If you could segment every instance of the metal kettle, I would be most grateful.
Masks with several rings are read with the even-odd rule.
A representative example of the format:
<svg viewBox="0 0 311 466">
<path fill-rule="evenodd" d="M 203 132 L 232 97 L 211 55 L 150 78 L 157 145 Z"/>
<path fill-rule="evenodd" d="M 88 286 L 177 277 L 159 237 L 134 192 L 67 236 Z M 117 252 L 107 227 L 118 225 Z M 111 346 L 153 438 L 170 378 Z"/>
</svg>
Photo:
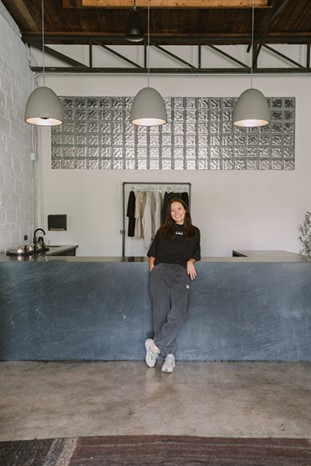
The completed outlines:
<svg viewBox="0 0 311 466">
<path fill-rule="evenodd" d="M 23 246 L 21 245 L 18 247 L 16 252 L 19 254 L 27 254 L 28 252 L 28 247 L 27 245 Z"/>
<path fill-rule="evenodd" d="M 37 228 L 34 232 L 33 238 L 33 242 L 34 250 L 37 251 L 41 250 L 46 248 L 46 247 L 43 236 L 38 237 L 38 239 L 37 240 L 36 234 L 39 230 L 40 231 L 43 233 L 44 236 L 46 234 L 44 229 L 40 228 Z"/>
</svg>

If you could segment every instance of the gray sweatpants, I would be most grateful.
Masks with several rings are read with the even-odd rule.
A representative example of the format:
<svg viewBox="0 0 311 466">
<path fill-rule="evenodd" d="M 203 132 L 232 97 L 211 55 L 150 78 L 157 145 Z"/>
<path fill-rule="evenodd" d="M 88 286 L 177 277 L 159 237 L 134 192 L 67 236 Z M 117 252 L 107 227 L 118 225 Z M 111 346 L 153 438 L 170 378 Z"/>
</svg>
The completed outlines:
<svg viewBox="0 0 311 466">
<path fill-rule="evenodd" d="M 182 266 L 174 264 L 166 264 L 160 263 L 154 267 L 150 274 L 150 292 L 153 308 L 154 341 L 161 351 L 161 355 L 174 354 L 177 348 L 176 338 L 187 316 L 187 308 L 190 285 L 190 280 L 185 269 Z"/>
</svg>

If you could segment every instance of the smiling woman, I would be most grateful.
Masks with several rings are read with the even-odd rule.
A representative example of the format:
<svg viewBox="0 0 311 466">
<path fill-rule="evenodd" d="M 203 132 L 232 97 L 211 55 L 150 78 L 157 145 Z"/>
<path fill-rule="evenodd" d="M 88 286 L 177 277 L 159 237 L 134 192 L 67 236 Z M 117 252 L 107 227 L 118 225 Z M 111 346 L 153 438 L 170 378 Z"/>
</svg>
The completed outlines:
<svg viewBox="0 0 311 466">
<path fill-rule="evenodd" d="M 158 230 L 148 252 L 150 275 L 150 291 L 153 310 L 153 321 L 154 335 L 153 339 L 149 338 L 145 341 L 146 355 L 145 359 L 148 367 L 154 367 L 159 354 L 165 358 L 162 368 L 162 372 L 173 372 L 175 367 L 175 355 L 177 348 L 176 339 L 187 317 L 187 313 L 190 282 L 196 278 L 195 262 L 201 259 L 200 246 L 200 232 L 198 228 L 192 225 L 192 221 L 186 204 L 180 198 L 173 198 L 168 205 L 165 223 Z"/>
</svg>

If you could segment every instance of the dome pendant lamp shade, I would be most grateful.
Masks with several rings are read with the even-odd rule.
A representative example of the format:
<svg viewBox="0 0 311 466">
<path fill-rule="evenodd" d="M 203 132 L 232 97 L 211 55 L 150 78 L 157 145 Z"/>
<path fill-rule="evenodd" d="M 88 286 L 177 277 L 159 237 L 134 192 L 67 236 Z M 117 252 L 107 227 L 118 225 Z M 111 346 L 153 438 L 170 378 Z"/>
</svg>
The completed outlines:
<svg viewBox="0 0 311 466">
<path fill-rule="evenodd" d="M 134 8 L 135 9 L 131 10 L 128 16 L 127 21 L 125 35 L 125 37 L 128 41 L 133 42 L 139 42 L 143 40 L 144 38 L 144 33 L 141 16 L 140 15 L 138 11 Z"/>
<path fill-rule="evenodd" d="M 270 123 L 271 115 L 267 100 L 260 90 L 253 88 L 252 81 L 253 83 L 254 44 L 254 27 L 255 11 L 254 0 L 253 0 L 252 9 L 252 31 L 251 48 L 252 52 L 251 63 L 251 87 L 243 92 L 238 99 L 233 110 L 233 124 L 242 127 L 258 127 L 266 125 Z"/>
<path fill-rule="evenodd" d="M 136 95 L 131 106 L 130 119 L 132 124 L 140 126 L 159 126 L 165 124 L 167 121 L 167 113 L 164 101 L 160 93 L 155 89 L 149 86 L 150 68 L 149 69 L 150 37 L 150 0 L 148 0 L 148 31 L 147 54 L 148 82 L 148 86 L 140 90 Z M 135 1 L 134 3 L 134 10 L 135 8 Z"/>
<path fill-rule="evenodd" d="M 150 87 L 145 87 L 138 92 L 134 99 L 131 109 L 130 120 L 133 125 L 149 126 L 162 125 L 167 122 L 167 113 L 165 105 L 162 97 L 159 92 L 155 89 Z"/>
<path fill-rule="evenodd" d="M 62 106 L 60 100 L 53 90 L 46 86 L 42 86 L 35 89 L 30 95 L 26 104 L 25 115 L 25 121 L 31 124 L 41 126 L 56 126 L 62 124 L 64 119 Z"/>
<path fill-rule="evenodd" d="M 45 86 L 45 61 L 44 38 L 44 0 L 42 0 L 42 49 L 43 71 L 43 86 L 37 87 L 29 96 L 26 104 L 25 113 L 25 120 L 27 123 L 39 126 L 54 126 L 61 125 L 64 121 L 62 106 L 60 100 L 53 90 Z"/>
<path fill-rule="evenodd" d="M 236 103 L 233 112 L 233 121 L 234 125 L 244 127 L 256 127 L 263 126 L 269 124 L 271 117 L 271 115 L 267 100 L 262 92 L 255 88 L 251 88 L 246 90 L 241 94 Z"/>
</svg>

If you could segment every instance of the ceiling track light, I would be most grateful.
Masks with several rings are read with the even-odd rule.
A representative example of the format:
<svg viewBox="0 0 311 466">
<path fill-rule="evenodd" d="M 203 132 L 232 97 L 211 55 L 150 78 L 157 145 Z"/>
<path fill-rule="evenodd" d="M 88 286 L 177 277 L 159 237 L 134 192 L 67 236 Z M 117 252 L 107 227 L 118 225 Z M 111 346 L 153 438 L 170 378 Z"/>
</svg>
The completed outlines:
<svg viewBox="0 0 311 466">
<path fill-rule="evenodd" d="M 148 86 L 140 90 L 135 97 L 132 104 L 130 116 L 130 120 L 132 124 L 142 126 L 157 126 L 165 124 L 167 121 L 167 113 L 164 101 L 160 93 L 155 89 L 149 86 L 150 76 L 149 58 L 150 52 L 150 0 L 148 2 L 148 35 L 147 52 L 148 82 Z"/>
<path fill-rule="evenodd" d="M 125 33 L 125 37 L 128 41 L 133 42 L 141 42 L 144 38 L 144 31 L 142 21 L 140 14 L 136 8 L 136 0 L 134 0 L 134 3 L 133 8 L 130 12 L 128 16 L 127 21 Z"/>
<path fill-rule="evenodd" d="M 251 59 L 251 87 L 243 92 L 238 99 L 233 110 L 233 121 L 234 125 L 242 127 L 260 127 L 269 124 L 271 119 L 271 114 L 267 100 L 264 95 L 260 90 L 253 88 L 253 56 Z M 254 53 L 254 2 L 253 0 L 252 11 L 252 56 Z"/>
<path fill-rule="evenodd" d="M 43 85 L 35 89 L 28 98 L 25 110 L 25 120 L 27 123 L 39 126 L 56 126 L 62 124 L 64 119 L 62 106 L 58 97 L 54 91 L 48 87 L 45 86 L 45 61 L 44 38 L 44 0 L 42 0 L 42 45 L 43 67 Z"/>
</svg>

